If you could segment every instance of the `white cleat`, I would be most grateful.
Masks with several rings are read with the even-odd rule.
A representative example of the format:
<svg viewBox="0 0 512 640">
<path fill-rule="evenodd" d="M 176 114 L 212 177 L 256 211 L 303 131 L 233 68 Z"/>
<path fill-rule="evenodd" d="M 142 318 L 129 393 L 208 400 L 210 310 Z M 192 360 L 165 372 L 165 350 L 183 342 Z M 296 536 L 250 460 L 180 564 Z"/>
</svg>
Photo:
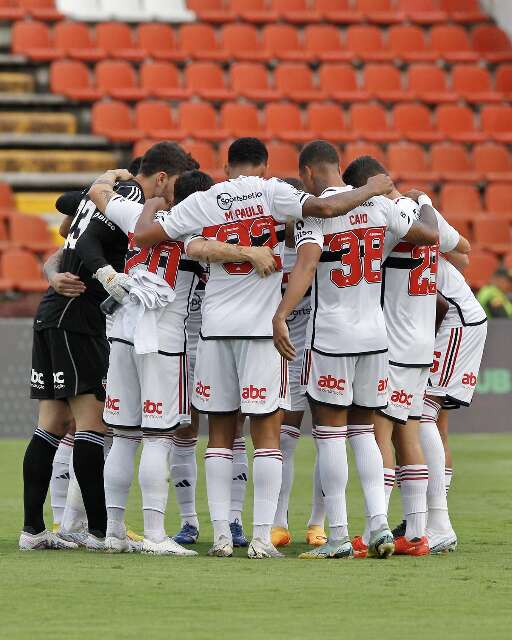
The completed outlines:
<svg viewBox="0 0 512 640">
<path fill-rule="evenodd" d="M 105 541 L 105 552 L 114 554 L 119 553 L 132 553 L 132 548 L 130 544 L 130 541 L 127 537 L 123 538 L 119 538 L 115 536 L 106 536 Z M 139 542 L 139 549 L 141 548 L 141 544 Z"/>
<path fill-rule="evenodd" d="M 430 531 L 426 532 L 431 554 L 446 554 L 455 551 L 458 543 L 456 533 L 452 530 L 449 532 L 441 533 Z"/>
<path fill-rule="evenodd" d="M 101 552 L 105 550 L 105 538 L 100 538 L 90 533 L 88 533 L 85 543 L 85 547 L 88 551 L 95 552 Z"/>
<path fill-rule="evenodd" d="M 33 534 L 22 532 L 19 539 L 19 549 L 22 551 L 29 551 L 49 549 L 50 550 L 73 550 L 78 548 L 78 545 L 72 542 L 60 538 L 58 534 L 46 530 L 38 534 Z"/>
<path fill-rule="evenodd" d="M 178 544 L 171 538 L 166 538 L 162 541 L 157 543 L 145 538 L 144 538 L 142 542 L 141 552 L 145 554 L 161 555 L 165 555 L 187 557 L 198 556 L 197 552 L 186 548 Z"/>
<path fill-rule="evenodd" d="M 214 545 L 208 550 L 208 555 L 214 557 L 231 557 L 233 554 L 233 545 L 232 540 L 226 536 L 220 536 L 218 540 L 214 542 Z"/>
<path fill-rule="evenodd" d="M 68 542 L 74 543 L 80 547 L 85 547 L 88 535 L 87 530 L 75 531 L 67 531 L 61 528 L 58 533 L 57 532 L 58 537 Z"/>
<path fill-rule="evenodd" d="M 267 543 L 263 541 L 259 538 L 253 538 L 248 548 L 248 558 L 253 559 L 278 558 L 283 558 L 286 556 L 278 551 L 271 543 Z"/>
</svg>

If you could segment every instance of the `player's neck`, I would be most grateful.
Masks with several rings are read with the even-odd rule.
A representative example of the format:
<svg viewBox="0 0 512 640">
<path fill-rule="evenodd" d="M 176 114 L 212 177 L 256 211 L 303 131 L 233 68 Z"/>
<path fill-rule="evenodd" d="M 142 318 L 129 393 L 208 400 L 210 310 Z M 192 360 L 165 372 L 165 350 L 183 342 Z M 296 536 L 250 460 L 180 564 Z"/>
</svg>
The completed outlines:
<svg viewBox="0 0 512 640">
<path fill-rule="evenodd" d="M 397 190 L 399 189 L 394 188 L 391 192 L 387 194 L 388 197 L 393 200 L 398 198 L 401 197 L 402 194 Z"/>
<path fill-rule="evenodd" d="M 245 165 L 228 166 L 226 170 L 227 178 L 230 179 L 235 179 L 241 176 L 248 176 L 263 177 L 265 168 L 264 166 L 255 166 L 251 164 Z"/>
<path fill-rule="evenodd" d="M 341 176 L 335 172 L 327 172 L 321 176 L 317 176 L 315 179 L 315 190 L 317 196 L 324 192 L 327 188 L 336 187 L 341 187 L 345 186 Z"/>
<path fill-rule="evenodd" d="M 152 190 L 152 186 L 149 180 L 146 176 L 140 173 L 135 176 L 134 180 L 139 184 L 143 191 L 145 200 L 149 199 L 155 196 Z"/>
</svg>

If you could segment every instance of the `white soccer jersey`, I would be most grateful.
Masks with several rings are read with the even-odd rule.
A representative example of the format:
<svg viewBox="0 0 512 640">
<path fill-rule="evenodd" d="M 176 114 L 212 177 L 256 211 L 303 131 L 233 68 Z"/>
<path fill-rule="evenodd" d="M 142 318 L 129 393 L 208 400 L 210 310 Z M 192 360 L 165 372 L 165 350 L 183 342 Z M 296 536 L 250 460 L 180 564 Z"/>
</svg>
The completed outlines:
<svg viewBox="0 0 512 640">
<path fill-rule="evenodd" d="M 438 291 L 445 299 L 449 304 L 449 309 L 442 323 L 444 327 L 471 326 L 482 324 L 487 320 L 486 315 L 482 307 L 472 292 L 465 280 L 463 275 L 449 262 L 441 256 L 439 264 L 438 277 Z"/>
<path fill-rule="evenodd" d="M 390 364 L 411 367 L 429 367 L 432 363 L 435 334 L 436 294 L 436 281 L 439 259 L 439 251 L 446 252 L 453 250 L 459 240 L 459 233 L 445 221 L 437 211 L 440 244 L 429 246 L 415 246 L 407 242 L 395 243 L 394 235 L 386 234 L 384 251 L 385 263 L 381 298 L 388 335 Z M 414 219 L 418 218 L 419 208 L 416 202 L 408 198 L 400 197 L 394 201 Z"/>
<path fill-rule="evenodd" d="M 136 270 L 146 270 L 161 276 L 176 293 L 174 301 L 165 307 L 158 325 L 159 351 L 167 353 L 183 353 L 186 348 L 185 322 L 188 314 L 189 303 L 201 270 L 199 263 L 186 257 L 183 242 L 172 240 L 162 242 L 150 248 L 140 249 L 135 246 L 133 239 L 135 226 L 144 206 L 119 196 L 114 196 L 107 205 L 105 215 L 117 225 L 129 238 L 125 272 L 132 275 Z M 123 306 L 115 314 L 111 338 L 125 341 Z"/>
<path fill-rule="evenodd" d="M 380 304 L 383 250 L 386 230 L 395 235 L 396 241 L 407 234 L 414 220 L 410 214 L 401 210 L 391 199 L 377 195 L 344 216 L 323 220 L 311 218 L 296 223 L 295 241 L 298 251 L 304 243 L 314 242 L 323 250 L 317 268 L 312 293 L 312 312 L 308 328 L 307 344 L 315 351 L 333 355 L 355 355 L 387 351 L 388 344 L 384 317 Z M 326 188 L 321 197 L 348 190 L 352 187 Z"/>
<path fill-rule="evenodd" d="M 169 212 L 159 212 L 157 218 L 170 238 L 181 238 L 193 234 L 223 242 L 236 243 L 246 246 L 267 246 L 273 249 L 280 269 L 264 279 L 260 278 L 250 263 L 235 263 L 211 264 L 202 311 L 203 316 L 201 334 L 204 339 L 259 338 L 272 338 L 272 318 L 280 301 L 281 272 L 285 222 L 288 216 L 297 219 L 302 216 L 302 205 L 309 195 L 275 178 L 268 180 L 254 176 L 241 176 L 215 185 L 207 191 L 194 193 L 176 206 Z"/>
</svg>

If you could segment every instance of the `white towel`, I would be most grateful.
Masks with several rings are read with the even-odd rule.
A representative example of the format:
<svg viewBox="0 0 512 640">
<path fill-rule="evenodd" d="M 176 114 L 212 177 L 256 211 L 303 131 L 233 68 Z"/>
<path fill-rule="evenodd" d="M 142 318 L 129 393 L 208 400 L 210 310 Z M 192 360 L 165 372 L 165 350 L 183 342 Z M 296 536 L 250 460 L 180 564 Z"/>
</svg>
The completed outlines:
<svg viewBox="0 0 512 640">
<path fill-rule="evenodd" d="M 133 342 L 136 354 L 156 353 L 159 349 L 158 328 L 158 323 L 165 309 L 175 298 L 175 292 L 164 279 L 157 275 L 144 270 L 137 270 L 127 283 L 129 287 L 128 301 L 124 305 L 123 324 L 124 332 L 128 339 Z"/>
</svg>

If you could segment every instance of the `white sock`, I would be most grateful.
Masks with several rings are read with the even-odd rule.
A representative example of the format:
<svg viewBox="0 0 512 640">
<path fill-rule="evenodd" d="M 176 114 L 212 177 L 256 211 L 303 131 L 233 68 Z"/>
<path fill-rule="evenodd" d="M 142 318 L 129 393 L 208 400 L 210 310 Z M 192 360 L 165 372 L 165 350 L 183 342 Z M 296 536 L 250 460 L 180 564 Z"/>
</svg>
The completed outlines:
<svg viewBox="0 0 512 640">
<path fill-rule="evenodd" d="M 107 432 L 104 436 L 104 458 L 106 459 L 109 453 L 113 443 L 113 430 L 111 427 L 107 427 Z"/>
<path fill-rule="evenodd" d="M 66 500 L 66 504 L 62 518 L 61 528 L 68 532 L 74 532 L 78 531 L 87 525 L 87 518 L 80 488 L 75 476 L 73 464 L 73 453 L 71 453 L 69 465 L 69 474 L 70 478 L 68 488 Z"/>
<path fill-rule="evenodd" d="M 390 497 L 395 483 L 395 468 L 384 468 L 384 487 L 386 506 L 386 512 L 388 514 Z"/>
<path fill-rule="evenodd" d="M 231 492 L 231 501 L 230 522 L 234 522 L 237 520 L 242 526 L 242 513 L 248 481 L 248 461 L 245 440 L 244 436 L 234 440 L 233 449 L 233 474 Z"/>
<path fill-rule="evenodd" d="M 385 506 L 386 510 L 386 515 L 385 519 L 382 519 L 378 516 L 372 519 L 366 510 L 366 517 L 365 528 L 362 537 L 364 544 L 368 545 L 370 539 L 371 531 L 380 528 L 381 526 L 388 525 L 387 516 L 390 498 L 395 479 L 395 469 L 383 468 Z"/>
<path fill-rule="evenodd" d="M 315 525 L 324 527 L 325 509 L 324 498 L 321 484 L 318 460 L 318 448 L 315 441 L 315 445 L 317 449 L 317 453 L 315 461 L 313 480 L 312 507 L 310 518 L 308 522 L 308 527 Z"/>
<path fill-rule="evenodd" d="M 294 457 L 295 451 L 300 435 L 300 429 L 296 427 L 287 425 L 282 425 L 280 439 L 280 447 L 283 459 L 281 488 L 274 522 L 274 526 L 288 529 L 288 514 L 289 500 L 293 483 L 294 475 Z"/>
<path fill-rule="evenodd" d="M 324 498 L 324 502 L 330 529 L 330 540 L 338 540 L 345 536 L 342 530 L 348 526 L 345 491 L 348 479 L 348 466 L 346 450 L 346 443 L 347 427 L 314 426 L 313 432 L 318 448 L 318 458 L 320 477 Z"/>
<path fill-rule="evenodd" d="M 105 462 L 104 473 L 105 496 L 108 516 L 107 525 L 107 536 L 113 536 L 123 539 L 126 535 L 124 523 L 124 515 L 129 493 L 133 480 L 136 454 L 142 438 L 142 433 L 137 430 L 127 430 L 115 429 L 113 433 L 113 441 Z"/>
<path fill-rule="evenodd" d="M 400 468 L 401 493 L 402 497 L 406 522 L 406 533 L 405 535 L 408 540 L 425 536 L 426 527 L 427 503 L 428 469 L 425 465 L 407 465 Z"/>
<path fill-rule="evenodd" d="M 74 436 L 68 433 L 60 442 L 53 461 L 52 478 L 51 476 L 50 487 L 51 504 L 53 515 L 53 522 L 58 525 L 62 522 L 66 501 L 69 482 L 69 464 L 73 450 Z"/>
<path fill-rule="evenodd" d="M 169 434 L 149 434 L 143 433 L 143 446 L 139 469 L 139 482 L 141 490 L 144 519 L 144 537 L 154 542 L 162 542 L 166 536 L 164 521 L 167 504 L 168 494 L 169 466 L 169 453 L 171 446 L 171 439 Z"/>
<path fill-rule="evenodd" d="M 197 438 L 184 438 L 177 435 L 173 435 L 172 440 L 172 447 L 170 455 L 170 471 L 172 480 L 175 487 L 176 497 L 180 511 L 181 521 L 181 527 L 187 522 L 195 527 L 199 528 L 199 522 L 197 517 L 196 506 L 197 467 L 196 452 Z"/>
<path fill-rule="evenodd" d="M 447 495 L 451 485 L 453 474 L 453 469 L 451 468 L 445 467 L 445 477 L 446 493 Z"/>
<path fill-rule="evenodd" d="M 282 478 L 282 452 L 278 449 L 257 449 L 254 452 L 253 467 L 254 502 L 253 517 L 253 538 L 259 538 L 265 543 L 270 544 L 271 527 L 274 521 Z"/>
<path fill-rule="evenodd" d="M 218 541 L 221 535 L 231 538 L 229 526 L 229 521 L 231 501 L 231 491 L 233 472 L 233 453 L 231 449 L 221 448 L 207 448 L 205 454 L 205 470 L 208 501 L 210 517 L 214 527 L 214 542 Z"/>
</svg>

